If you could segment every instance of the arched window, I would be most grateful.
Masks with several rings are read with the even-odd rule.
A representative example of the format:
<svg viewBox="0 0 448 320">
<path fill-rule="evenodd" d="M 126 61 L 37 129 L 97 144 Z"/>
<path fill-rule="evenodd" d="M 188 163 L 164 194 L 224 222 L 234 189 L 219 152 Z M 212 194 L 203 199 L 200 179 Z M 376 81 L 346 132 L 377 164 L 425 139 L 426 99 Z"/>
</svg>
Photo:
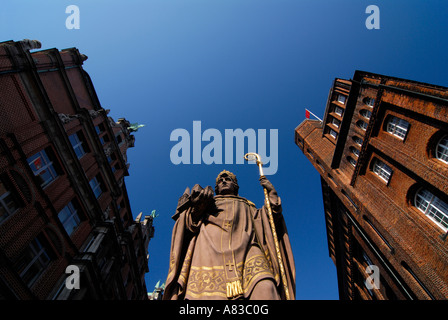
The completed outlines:
<svg viewBox="0 0 448 320">
<path fill-rule="evenodd" d="M 347 159 L 350 163 L 351 165 L 355 167 L 356 165 L 356 159 L 355 161 L 352 157 L 348 156 L 350 157 L 347 157 Z"/>
<path fill-rule="evenodd" d="M 395 117 L 396 116 L 391 116 L 388 121 L 387 124 L 386 131 L 394 135 L 403 140 L 404 140 L 405 137 L 409 128 L 409 123 L 406 121 L 402 119 Z"/>
<path fill-rule="evenodd" d="M 375 99 L 374 99 L 370 97 L 367 97 L 363 99 L 363 102 L 367 105 L 371 107 L 373 107 L 375 102 Z"/>
<path fill-rule="evenodd" d="M 388 165 L 381 161 L 377 159 L 374 159 L 372 169 L 373 172 L 375 173 L 382 179 L 388 183 L 389 181 L 393 171 Z"/>
<path fill-rule="evenodd" d="M 359 157 L 360 153 L 360 151 L 356 148 L 352 146 L 348 149 L 357 157 Z"/>
<path fill-rule="evenodd" d="M 355 143 L 361 146 L 362 145 L 363 141 L 360 137 L 357 136 L 353 136 L 353 139 Z"/>
<path fill-rule="evenodd" d="M 446 232 L 448 229 L 448 204 L 441 200 L 436 196 L 429 191 L 425 189 L 421 188 L 415 195 L 414 205 L 432 220 L 440 227 Z"/>
<path fill-rule="evenodd" d="M 448 163 L 448 135 L 445 135 L 445 136 L 441 138 L 436 147 L 436 158 L 446 163 Z"/>
<path fill-rule="evenodd" d="M 362 130 L 366 130 L 368 125 L 367 123 L 361 120 L 360 119 L 357 123 L 357 126 L 361 128 Z"/>
<path fill-rule="evenodd" d="M 371 111 L 364 109 L 360 110 L 360 112 L 361 116 L 366 117 L 364 118 L 370 119 L 372 114 Z"/>
</svg>

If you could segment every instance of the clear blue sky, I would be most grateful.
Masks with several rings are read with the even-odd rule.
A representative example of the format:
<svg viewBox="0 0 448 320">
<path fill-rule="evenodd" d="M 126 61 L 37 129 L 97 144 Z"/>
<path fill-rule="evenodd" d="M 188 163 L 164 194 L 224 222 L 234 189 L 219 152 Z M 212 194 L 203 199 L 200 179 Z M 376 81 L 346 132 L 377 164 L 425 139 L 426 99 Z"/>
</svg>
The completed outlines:
<svg viewBox="0 0 448 320">
<path fill-rule="evenodd" d="M 448 24 L 445 14 L 448 10 L 447 0 L 434 1 L 370 0 L 333 1 L 271 0 L 136 0 L 104 1 L 70 0 L 46 1 L 4 0 L 0 13 L 0 41 L 30 39 L 42 41 L 42 49 L 76 47 L 90 58 L 83 65 L 91 77 L 103 107 L 111 110 L 110 115 L 116 120 L 121 117 L 147 125 L 136 133 L 135 147 L 129 151 L 130 173 L 126 183 L 134 216 L 142 211 L 148 215 L 154 208 L 160 216 L 155 221 L 155 236 L 149 246 L 149 272 L 146 276 L 148 291 L 152 291 L 157 280 L 164 281 L 167 275 L 172 226 L 174 222 L 171 218 L 179 197 L 186 187 L 197 184 L 214 186 L 215 176 L 223 169 L 233 171 L 239 179 L 240 195 L 251 200 L 259 206 L 263 205 L 263 193 L 258 181 L 258 169 L 252 165 L 181 164 L 176 166 L 170 161 L 170 150 L 176 144 L 169 139 L 174 129 L 184 128 L 192 135 L 193 120 L 201 121 L 202 130 L 213 128 L 224 134 L 225 129 L 278 129 L 278 172 L 269 177 L 282 199 L 285 217 L 295 257 L 297 278 L 297 299 L 338 299 L 336 269 L 328 255 L 322 199 L 319 175 L 294 143 L 294 128 L 303 121 L 306 107 L 322 118 L 328 93 L 335 77 L 350 79 L 356 69 L 446 86 L 448 82 L 447 38 Z M 380 30 L 370 30 L 365 27 L 366 7 L 373 4 L 380 8 Z M 67 30 L 65 8 L 76 4 L 80 10 L 80 30 Z"/>
</svg>

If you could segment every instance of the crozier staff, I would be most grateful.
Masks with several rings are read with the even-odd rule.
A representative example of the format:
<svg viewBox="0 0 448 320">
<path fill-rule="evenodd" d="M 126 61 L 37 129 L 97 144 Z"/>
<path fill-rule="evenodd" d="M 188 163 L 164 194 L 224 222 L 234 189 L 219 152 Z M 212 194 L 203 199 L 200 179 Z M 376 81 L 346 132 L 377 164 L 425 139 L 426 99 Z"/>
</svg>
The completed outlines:
<svg viewBox="0 0 448 320">
<path fill-rule="evenodd" d="M 273 299 L 295 299 L 295 267 L 290 243 L 282 213 L 281 201 L 275 189 L 265 176 L 260 177 L 260 184 L 265 188 L 275 227 L 277 241 L 276 245 L 269 218 L 268 209 L 266 205 L 259 209 L 250 201 L 237 195 L 239 188 L 236 176 L 231 172 L 224 170 L 216 177 L 215 196 L 211 185 L 204 188 L 196 184 L 191 191 L 188 187 L 180 199 L 174 217 L 175 223 L 172 235 L 169 270 L 163 299 Z M 277 253 L 281 256 L 280 264 Z"/>
<path fill-rule="evenodd" d="M 265 197 L 265 204 L 267 211 L 273 237 L 277 258 L 280 270 L 281 280 L 282 281 L 286 299 L 290 301 L 290 296 L 288 286 L 288 281 L 287 281 L 284 267 L 283 260 L 280 250 L 276 229 L 271 207 L 269 199 L 269 194 L 268 187 L 262 183 Z M 255 153 L 248 153 L 243 157 L 248 161 L 255 160 L 259 168 L 260 179 L 265 178 L 262 167 L 263 163 L 262 163 L 259 155 Z"/>
</svg>

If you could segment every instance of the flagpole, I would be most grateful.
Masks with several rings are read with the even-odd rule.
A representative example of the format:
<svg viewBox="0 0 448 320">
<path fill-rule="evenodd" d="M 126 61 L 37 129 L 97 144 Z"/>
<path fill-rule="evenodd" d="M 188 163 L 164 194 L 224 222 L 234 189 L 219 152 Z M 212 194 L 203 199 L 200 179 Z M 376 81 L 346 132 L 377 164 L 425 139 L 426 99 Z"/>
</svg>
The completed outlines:
<svg viewBox="0 0 448 320">
<path fill-rule="evenodd" d="M 323 122 L 322 119 L 321 119 L 318 117 L 313 113 L 309 110 L 307 109 L 305 109 L 305 110 L 316 118 L 321 122 Z"/>
</svg>

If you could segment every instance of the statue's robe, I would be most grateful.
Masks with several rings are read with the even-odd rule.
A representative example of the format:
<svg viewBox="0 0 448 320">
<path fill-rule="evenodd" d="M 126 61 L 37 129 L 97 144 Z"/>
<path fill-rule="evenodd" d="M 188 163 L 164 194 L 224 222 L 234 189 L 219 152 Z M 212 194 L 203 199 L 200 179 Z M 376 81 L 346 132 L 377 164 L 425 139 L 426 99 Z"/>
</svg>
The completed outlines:
<svg viewBox="0 0 448 320">
<path fill-rule="evenodd" d="M 250 298 L 252 291 L 258 282 L 262 280 L 271 279 L 274 283 L 281 299 L 285 299 L 284 287 L 282 282 L 276 250 L 266 208 L 257 209 L 253 203 L 239 196 L 227 195 L 219 195 L 214 197 L 214 205 L 208 208 L 200 220 L 195 223 L 191 216 L 192 209 L 189 199 L 189 188 L 180 199 L 176 212 L 173 218 L 176 222 L 173 228 L 169 270 L 163 299 L 209 299 L 209 300 Z M 290 299 L 295 299 L 295 267 L 290 243 L 282 213 L 280 198 L 277 203 L 271 203 L 279 243 L 279 247 L 285 270 Z M 262 295 L 256 294 L 261 299 L 268 299 Z"/>
</svg>

